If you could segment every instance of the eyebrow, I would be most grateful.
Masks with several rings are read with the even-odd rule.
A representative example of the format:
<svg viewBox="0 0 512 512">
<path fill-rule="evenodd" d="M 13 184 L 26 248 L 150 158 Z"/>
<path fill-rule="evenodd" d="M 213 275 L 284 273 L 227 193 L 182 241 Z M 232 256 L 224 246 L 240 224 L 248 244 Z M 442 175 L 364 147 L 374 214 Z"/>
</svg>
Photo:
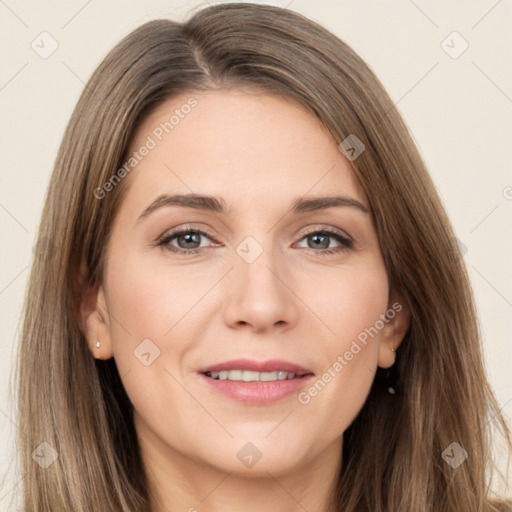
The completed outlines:
<svg viewBox="0 0 512 512">
<path fill-rule="evenodd" d="M 145 208 L 137 220 L 138 222 L 147 217 L 154 211 L 163 207 L 170 206 L 177 206 L 186 208 L 190 208 L 217 213 L 227 213 L 226 205 L 223 199 L 214 196 L 194 194 L 177 194 L 173 195 L 163 194 L 157 198 Z M 328 208 L 337 207 L 353 207 L 365 213 L 369 212 L 368 208 L 360 202 L 352 198 L 344 196 L 329 196 L 331 197 L 306 198 L 304 197 L 294 200 L 290 208 L 291 213 L 299 214 L 307 212 L 323 210 Z"/>
</svg>

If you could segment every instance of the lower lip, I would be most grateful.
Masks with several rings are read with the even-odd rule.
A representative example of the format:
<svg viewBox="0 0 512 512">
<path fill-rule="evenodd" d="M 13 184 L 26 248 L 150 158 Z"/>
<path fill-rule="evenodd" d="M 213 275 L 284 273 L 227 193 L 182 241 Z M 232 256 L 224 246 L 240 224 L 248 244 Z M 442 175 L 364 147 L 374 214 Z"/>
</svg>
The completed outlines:
<svg viewBox="0 0 512 512">
<path fill-rule="evenodd" d="M 250 382 L 223 380 L 213 379 L 204 374 L 200 374 L 215 391 L 228 397 L 243 402 L 257 404 L 265 404 L 275 402 L 295 393 L 299 393 L 310 381 L 314 375 L 309 375 L 298 378 L 265 382 Z"/>
</svg>

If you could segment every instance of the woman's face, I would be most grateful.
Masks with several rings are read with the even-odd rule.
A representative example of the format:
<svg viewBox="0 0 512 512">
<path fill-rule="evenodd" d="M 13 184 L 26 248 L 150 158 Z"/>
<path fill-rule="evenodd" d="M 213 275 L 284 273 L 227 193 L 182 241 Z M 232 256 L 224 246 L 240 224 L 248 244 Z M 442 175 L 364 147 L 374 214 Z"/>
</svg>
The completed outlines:
<svg viewBox="0 0 512 512">
<path fill-rule="evenodd" d="M 405 307 L 389 294 L 387 277 L 368 201 L 347 161 L 334 140 L 311 113 L 282 98 L 240 89 L 186 94 L 163 104 L 140 126 L 130 154 L 137 152 L 122 186 L 128 187 L 114 224 L 107 252 L 103 286 L 99 289 L 97 309 L 87 318 L 88 338 L 96 358 L 114 357 L 127 393 L 135 408 L 135 424 L 144 453 L 155 460 L 192 460 L 229 472 L 282 474 L 322 456 L 339 457 L 342 435 L 366 401 L 377 366 L 390 367 L 405 330 Z M 100 349 L 93 347 L 98 338 L 102 342 Z"/>
</svg>

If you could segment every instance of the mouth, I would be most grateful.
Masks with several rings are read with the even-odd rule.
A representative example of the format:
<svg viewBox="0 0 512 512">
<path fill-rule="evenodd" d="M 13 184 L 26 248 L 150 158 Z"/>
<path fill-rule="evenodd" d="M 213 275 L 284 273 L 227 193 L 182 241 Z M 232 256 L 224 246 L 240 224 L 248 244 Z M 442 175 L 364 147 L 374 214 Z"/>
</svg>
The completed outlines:
<svg viewBox="0 0 512 512">
<path fill-rule="evenodd" d="M 224 396 L 242 402 L 254 404 L 265 404 L 277 401 L 294 393 L 300 392 L 314 376 L 313 372 L 303 367 L 286 361 L 278 360 L 259 361 L 243 359 L 239 359 L 222 363 L 199 370 L 200 374 L 211 389 Z"/>
<path fill-rule="evenodd" d="M 301 378 L 308 374 L 299 375 L 285 371 L 261 372 L 237 369 L 238 370 L 222 371 L 218 371 L 206 372 L 205 375 L 215 380 L 224 380 L 242 382 L 269 382 L 280 381 Z"/>
</svg>

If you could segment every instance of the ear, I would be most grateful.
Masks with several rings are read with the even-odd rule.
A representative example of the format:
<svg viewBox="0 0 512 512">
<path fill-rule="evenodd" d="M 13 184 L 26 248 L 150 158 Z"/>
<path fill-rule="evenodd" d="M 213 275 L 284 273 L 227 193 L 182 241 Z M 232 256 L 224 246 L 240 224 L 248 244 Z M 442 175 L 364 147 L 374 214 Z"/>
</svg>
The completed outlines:
<svg viewBox="0 0 512 512">
<path fill-rule="evenodd" d="M 105 294 L 102 286 L 92 286 L 90 283 L 88 270 L 85 264 L 81 264 L 79 278 L 81 293 L 80 303 L 81 329 L 85 336 L 89 349 L 95 358 L 104 360 L 113 357 L 112 346 L 110 332 L 110 325 Z M 96 346 L 99 341 L 100 347 Z"/>
<path fill-rule="evenodd" d="M 403 340 L 410 324 L 410 307 L 402 294 L 392 290 L 389 297 L 388 308 L 385 314 L 386 319 L 379 338 L 378 361 L 378 366 L 382 368 L 389 368 L 394 364 L 396 357 L 396 351 Z"/>
</svg>

